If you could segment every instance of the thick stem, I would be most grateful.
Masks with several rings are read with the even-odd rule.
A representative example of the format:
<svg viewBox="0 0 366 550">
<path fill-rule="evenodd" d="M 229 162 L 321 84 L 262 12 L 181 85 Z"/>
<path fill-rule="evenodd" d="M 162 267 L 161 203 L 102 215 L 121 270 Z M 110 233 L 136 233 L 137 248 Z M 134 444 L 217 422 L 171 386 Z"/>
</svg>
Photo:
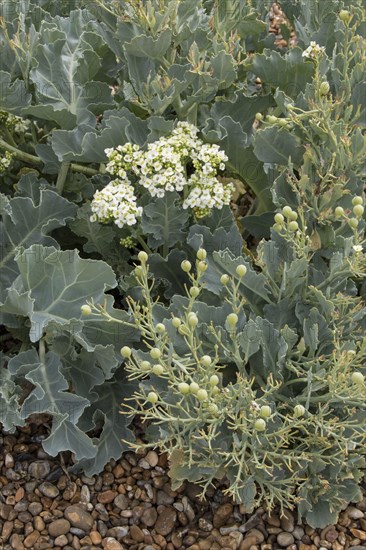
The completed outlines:
<svg viewBox="0 0 366 550">
<path fill-rule="evenodd" d="M 62 162 L 61 166 L 56 183 L 56 189 L 59 194 L 62 195 L 63 190 L 64 186 L 70 166 L 70 162 Z"/>
</svg>

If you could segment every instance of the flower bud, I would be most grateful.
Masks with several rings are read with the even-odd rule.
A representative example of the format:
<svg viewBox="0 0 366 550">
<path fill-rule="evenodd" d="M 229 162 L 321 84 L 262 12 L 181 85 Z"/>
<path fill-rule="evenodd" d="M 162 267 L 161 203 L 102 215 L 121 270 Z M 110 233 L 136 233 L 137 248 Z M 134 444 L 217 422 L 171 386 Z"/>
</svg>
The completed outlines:
<svg viewBox="0 0 366 550">
<path fill-rule="evenodd" d="M 247 269 L 245 265 L 243 264 L 241 264 L 236 267 L 236 274 L 240 277 L 244 277 L 247 271 Z"/>
<path fill-rule="evenodd" d="M 290 206 L 287 206 L 283 207 L 282 211 L 283 215 L 287 218 L 289 218 L 290 215 L 292 211 L 292 208 Z"/>
<path fill-rule="evenodd" d="M 350 218 L 348 221 L 349 226 L 354 229 L 356 229 L 359 223 L 358 219 L 354 218 Z"/>
<path fill-rule="evenodd" d="M 213 396 L 214 396 L 220 393 L 220 388 L 218 386 L 214 386 L 212 389 L 212 392 L 211 392 Z"/>
<path fill-rule="evenodd" d="M 286 127 L 288 124 L 288 119 L 284 118 L 279 118 L 278 120 L 278 124 L 282 127 Z"/>
<path fill-rule="evenodd" d="M 161 376 L 164 372 L 164 368 L 161 364 L 157 364 L 152 367 L 152 372 L 157 376 Z"/>
<path fill-rule="evenodd" d="M 205 355 L 201 357 L 200 361 L 201 363 L 204 367 L 208 367 L 212 364 L 212 360 L 210 356 L 206 355 Z"/>
<path fill-rule="evenodd" d="M 214 403 L 210 403 L 207 408 L 210 413 L 214 415 L 218 414 L 219 410 L 217 405 Z"/>
<path fill-rule="evenodd" d="M 198 287 L 194 286 L 192 286 L 189 290 L 189 292 L 190 296 L 194 298 L 198 297 L 199 293 L 200 293 L 200 289 Z"/>
<path fill-rule="evenodd" d="M 147 399 L 150 403 L 154 405 L 155 404 L 158 402 L 158 395 L 154 392 L 150 391 L 147 397 Z"/>
<path fill-rule="evenodd" d="M 132 354 L 132 352 L 131 348 L 127 346 L 123 346 L 120 351 L 122 357 L 126 358 L 130 358 Z"/>
<path fill-rule="evenodd" d="M 257 431 L 261 432 L 265 430 L 266 428 L 266 423 L 264 419 L 260 418 L 256 420 L 254 424 L 254 429 Z"/>
<path fill-rule="evenodd" d="M 91 307 L 89 305 L 85 304 L 81 306 L 81 313 L 86 316 L 91 314 L 92 312 Z"/>
<path fill-rule="evenodd" d="M 289 213 L 288 218 L 289 220 L 296 221 L 298 218 L 298 213 L 293 210 Z"/>
<path fill-rule="evenodd" d="M 136 277 L 140 277 L 140 279 L 143 275 L 144 271 L 142 267 L 142 265 L 141 267 L 140 265 L 136 267 L 134 271 Z"/>
<path fill-rule="evenodd" d="M 363 198 L 360 196 L 356 196 L 354 197 L 353 197 L 352 201 L 352 205 L 354 206 L 359 205 L 363 205 Z"/>
<path fill-rule="evenodd" d="M 328 94 L 330 90 L 330 86 L 328 82 L 327 81 L 323 81 L 320 85 L 319 91 L 322 96 L 326 95 Z"/>
<path fill-rule="evenodd" d="M 363 217 L 362 216 L 364 212 L 364 207 L 362 205 L 358 204 L 356 204 L 353 209 L 353 212 L 357 218 Z"/>
<path fill-rule="evenodd" d="M 342 207 L 339 206 L 335 208 L 335 216 L 337 217 L 341 217 L 345 215 L 344 210 Z"/>
<path fill-rule="evenodd" d="M 364 376 L 361 372 L 357 371 L 355 371 L 354 373 L 353 371 L 351 378 L 353 383 L 359 386 L 363 386 L 365 381 L 365 377 Z"/>
<path fill-rule="evenodd" d="M 294 417 L 297 418 L 301 417 L 305 414 L 306 410 L 304 406 L 300 404 L 299 404 L 294 407 Z"/>
<path fill-rule="evenodd" d="M 150 351 L 150 355 L 153 359 L 157 360 L 160 359 L 160 358 L 162 354 L 160 350 L 161 349 L 156 348 L 152 348 Z"/>
<path fill-rule="evenodd" d="M 191 382 L 190 385 L 190 391 L 192 394 L 196 394 L 199 390 L 199 385 L 195 382 Z"/>
<path fill-rule="evenodd" d="M 217 386 L 219 382 L 219 377 L 215 374 L 210 377 L 209 382 L 211 386 Z"/>
<path fill-rule="evenodd" d="M 180 325 L 178 328 L 178 333 L 182 335 L 188 335 L 189 333 L 189 329 L 184 325 Z"/>
<path fill-rule="evenodd" d="M 178 389 L 181 394 L 185 395 L 189 393 L 190 392 L 190 388 L 189 384 L 185 383 L 186 382 L 182 382 L 178 384 Z"/>
<path fill-rule="evenodd" d="M 275 213 L 274 219 L 276 223 L 282 225 L 284 222 L 284 217 L 281 213 L 277 213 L 276 215 Z"/>
<path fill-rule="evenodd" d="M 202 272 L 204 272 L 206 271 L 208 267 L 207 263 L 203 261 L 199 261 L 197 264 L 197 269 Z"/>
<path fill-rule="evenodd" d="M 272 414 L 271 407 L 267 405 L 262 405 L 260 411 L 260 416 L 263 418 L 269 418 L 271 415 Z"/>
<path fill-rule="evenodd" d="M 272 115 L 268 115 L 266 118 L 267 122 L 270 124 L 276 124 L 278 120 L 278 118 L 277 117 Z"/>
<path fill-rule="evenodd" d="M 238 322 L 238 318 L 237 314 L 233 313 L 232 313 L 228 315 L 226 319 L 229 326 L 231 327 L 235 327 Z"/>
<path fill-rule="evenodd" d="M 191 263 L 187 260 L 183 260 L 181 264 L 181 268 L 184 272 L 189 273 L 192 267 Z"/>
<path fill-rule="evenodd" d="M 299 227 L 297 222 L 295 221 L 291 221 L 288 225 L 288 227 L 289 231 L 293 232 L 297 231 Z"/>
<path fill-rule="evenodd" d="M 258 121 L 263 121 L 263 115 L 261 113 L 257 112 L 255 116 L 255 119 Z"/>
<path fill-rule="evenodd" d="M 199 389 L 196 394 L 197 399 L 201 402 L 206 401 L 208 398 L 208 394 L 206 390 L 204 389 Z"/>
<path fill-rule="evenodd" d="M 351 15 L 349 11 L 345 10 L 342 9 L 339 14 L 340 19 L 341 19 L 344 24 L 347 25 L 351 18 Z"/>
<path fill-rule="evenodd" d="M 174 328 L 178 328 L 181 324 L 181 320 L 179 318 L 175 317 L 173 317 L 172 322 L 172 324 Z"/>
<path fill-rule="evenodd" d="M 283 225 L 281 224 L 275 223 L 273 226 L 273 230 L 277 232 L 277 233 L 281 233 L 281 232 L 283 229 Z"/>
<path fill-rule="evenodd" d="M 221 284 L 225 285 L 229 282 L 230 278 L 229 275 L 225 274 L 223 274 L 220 279 Z"/>
<path fill-rule="evenodd" d="M 138 254 L 138 260 L 142 263 L 146 263 L 148 259 L 148 256 L 146 252 L 144 251 L 140 251 Z"/>
<path fill-rule="evenodd" d="M 197 251 L 196 255 L 198 260 L 205 260 L 207 256 L 207 253 L 205 249 L 201 248 Z"/>
</svg>

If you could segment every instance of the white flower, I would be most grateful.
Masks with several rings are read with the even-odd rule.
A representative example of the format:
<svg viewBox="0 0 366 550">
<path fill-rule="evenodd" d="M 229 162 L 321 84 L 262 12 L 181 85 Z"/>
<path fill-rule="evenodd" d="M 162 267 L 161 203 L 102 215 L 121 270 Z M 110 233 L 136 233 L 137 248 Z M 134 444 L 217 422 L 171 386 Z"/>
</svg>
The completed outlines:
<svg viewBox="0 0 366 550">
<path fill-rule="evenodd" d="M 211 209 L 215 207 L 220 209 L 225 205 L 229 205 L 234 188 L 234 184 L 230 183 L 225 185 L 219 181 L 218 181 L 216 177 L 208 177 L 203 175 L 195 174 L 190 179 L 190 184 L 193 187 L 183 204 L 183 209 L 192 208 L 196 208 L 203 209 L 207 208 Z"/>
<path fill-rule="evenodd" d="M 362 252 L 363 248 L 362 245 L 353 245 L 353 248 L 356 253 Z"/>
<path fill-rule="evenodd" d="M 103 223 L 107 223 L 113 221 L 117 226 L 121 228 L 125 225 L 135 225 L 138 217 L 142 216 L 142 207 L 137 207 L 136 198 L 133 186 L 127 181 L 114 180 L 108 184 L 105 188 L 95 193 L 91 205 L 91 209 L 94 215 L 90 216 L 90 221 L 99 221 Z"/>
<path fill-rule="evenodd" d="M 315 41 L 310 41 L 310 45 L 307 49 L 303 51 L 302 56 L 303 57 L 313 59 L 318 55 L 326 50 L 325 49 L 325 48 L 318 45 Z"/>
</svg>

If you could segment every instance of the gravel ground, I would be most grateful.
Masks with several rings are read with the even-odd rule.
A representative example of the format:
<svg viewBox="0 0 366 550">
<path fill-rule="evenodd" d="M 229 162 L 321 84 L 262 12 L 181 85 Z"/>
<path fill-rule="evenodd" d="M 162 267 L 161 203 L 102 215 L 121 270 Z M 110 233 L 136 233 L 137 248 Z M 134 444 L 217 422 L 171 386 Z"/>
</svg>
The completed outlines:
<svg viewBox="0 0 366 550">
<path fill-rule="evenodd" d="M 198 488 L 190 483 L 185 484 L 177 491 L 172 492 L 167 471 L 167 457 L 153 451 L 137 454 L 128 452 L 118 461 L 111 461 L 100 475 L 92 477 L 69 475 L 66 467 L 73 463 L 67 453 L 54 458 L 50 457 L 43 451 L 40 443 L 47 433 L 47 427 L 30 424 L 12 435 L 0 434 L 0 550 L 49 549 L 119 550 L 123 549 L 138 550 L 185 550 L 273 550 L 283 548 L 287 550 L 360 550 L 366 547 L 366 491 L 362 502 L 348 508 L 343 512 L 337 525 L 318 530 L 296 523 L 296 514 L 289 511 L 281 518 L 276 510 L 270 515 L 261 507 L 252 514 L 246 514 L 243 506 L 233 504 L 229 498 L 224 496 L 220 486 L 212 489 L 206 501 L 202 502 L 197 498 Z"/>
</svg>

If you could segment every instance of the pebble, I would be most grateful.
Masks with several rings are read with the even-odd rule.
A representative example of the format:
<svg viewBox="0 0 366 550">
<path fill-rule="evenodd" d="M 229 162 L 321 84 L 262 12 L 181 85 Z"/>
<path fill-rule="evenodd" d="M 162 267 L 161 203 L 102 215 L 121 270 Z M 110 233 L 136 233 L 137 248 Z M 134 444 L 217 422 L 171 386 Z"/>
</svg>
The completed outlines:
<svg viewBox="0 0 366 550">
<path fill-rule="evenodd" d="M 145 536 L 141 528 L 136 525 L 131 525 L 129 533 L 130 537 L 137 542 L 143 542 L 145 537 Z"/>
<path fill-rule="evenodd" d="M 27 536 L 24 541 L 24 544 L 25 548 L 33 549 L 35 544 L 39 538 L 41 536 L 40 535 L 39 531 L 35 530 Z"/>
<path fill-rule="evenodd" d="M 294 529 L 294 525 L 295 521 L 294 516 L 290 510 L 286 509 L 285 509 L 283 514 L 280 518 L 280 525 L 283 531 L 287 532 L 292 533 Z"/>
<path fill-rule="evenodd" d="M 169 534 L 173 530 L 175 523 L 177 515 L 175 508 L 167 507 L 161 512 L 155 524 L 155 531 L 159 534 L 165 536 Z"/>
<path fill-rule="evenodd" d="M 104 539 L 104 550 L 123 550 L 123 546 L 115 539 L 111 537 L 106 537 L 108 538 Z"/>
<path fill-rule="evenodd" d="M 282 547 L 286 547 L 292 545 L 294 542 L 294 538 L 292 534 L 287 532 L 282 532 L 277 535 L 277 543 Z"/>
<path fill-rule="evenodd" d="M 364 513 L 359 509 L 351 506 L 347 508 L 345 512 L 348 517 L 354 520 L 356 520 L 360 519 L 364 517 Z"/>
<path fill-rule="evenodd" d="M 141 518 L 142 523 L 146 525 L 147 527 L 151 527 L 154 526 L 157 520 L 158 516 L 157 511 L 155 507 L 150 507 L 145 510 L 142 515 Z"/>
<path fill-rule="evenodd" d="M 366 532 L 364 531 L 358 530 L 360 529 L 351 528 L 350 531 L 355 537 L 363 541 L 366 541 Z"/>
<path fill-rule="evenodd" d="M 54 485 L 48 482 L 43 482 L 38 488 L 41 493 L 45 496 L 51 499 L 52 499 L 56 498 L 59 494 L 59 489 Z"/>
<path fill-rule="evenodd" d="M 121 510 L 126 510 L 129 506 L 129 501 L 126 496 L 122 494 L 118 494 L 113 501 L 115 506 Z"/>
<path fill-rule="evenodd" d="M 70 522 L 66 519 L 59 519 L 52 522 L 48 525 L 48 531 L 51 536 L 55 538 L 59 536 L 67 534 L 70 530 L 71 526 Z"/>
<path fill-rule="evenodd" d="M 222 505 L 218 507 L 218 508 L 214 514 L 213 519 L 213 525 L 215 528 L 219 528 L 225 525 L 225 524 L 232 514 L 233 509 L 233 505 L 230 503 L 226 503 Z"/>
<path fill-rule="evenodd" d="M 64 535 L 60 535 L 54 541 L 56 546 L 63 547 L 67 545 L 68 544 L 68 540 L 66 536 Z"/>
<path fill-rule="evenodd" d="M 86 532 L 90 531 L 93 525 L 94 521 L 93 517 L 84 509 L 76 505 L 71 505 L 66 508 L 64 512 L 65 518 L 70 522 L 72 526 L 82 530 Z"/>
<path fill-rule="evenodd" d="M 47 461 L 35 461 L 30 464 L 28 468 L 28 472 L 31 477 L 38 479 L 45 479 L 48 475 L 49 474 L 51 469 L 50 467 L 50 463 Z"/>
<path fill-rule="evenodd" d="M 110 503 L 114 500 L 116 496 L 116 492 L 111 490 L 108 490 L 101 493 L 99 493 L 97 499 L 99 503 L 106 504 Z"/>
</svg>

